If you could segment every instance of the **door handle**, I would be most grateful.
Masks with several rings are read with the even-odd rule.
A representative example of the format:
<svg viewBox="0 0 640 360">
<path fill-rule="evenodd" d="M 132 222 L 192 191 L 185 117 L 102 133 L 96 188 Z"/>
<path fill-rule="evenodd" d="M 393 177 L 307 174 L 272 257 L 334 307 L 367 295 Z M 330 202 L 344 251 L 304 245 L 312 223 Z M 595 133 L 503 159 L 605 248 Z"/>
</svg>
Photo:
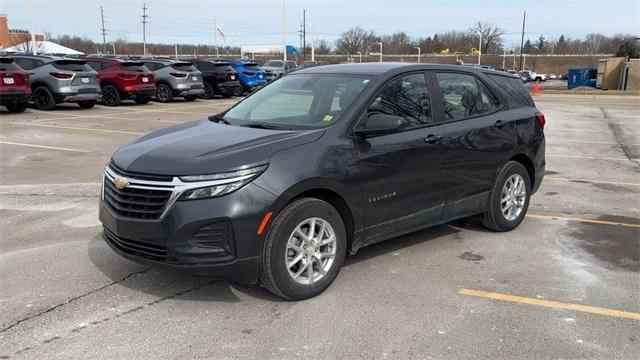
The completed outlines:
<svg viewBox="0 0 640 360">
<path fill-rule="evenodd" d="M 441 140 L 441 136 L 439 135 L 430 134 L 425 138 L 425 142 L 430 143 L 428 144 L 433 144 Z"/>
<path fill-rule="evenodd" d="M 494 123 L 494 127 L 499 128 L 500 128 L 504 127 L 505 123 L 501 120 L 499 120 Z"/>
</svg>

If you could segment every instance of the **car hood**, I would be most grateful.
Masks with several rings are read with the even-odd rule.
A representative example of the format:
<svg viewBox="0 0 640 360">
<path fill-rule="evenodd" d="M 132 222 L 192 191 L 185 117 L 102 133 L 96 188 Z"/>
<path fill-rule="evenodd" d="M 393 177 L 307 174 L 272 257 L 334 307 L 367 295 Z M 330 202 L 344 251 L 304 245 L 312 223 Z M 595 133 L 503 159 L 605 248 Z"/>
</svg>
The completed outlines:
<svg viewBox="0 0 640 360">
<path fill-rule="evenodd" d="M 130 143 L 117 151 L 112 157 L 113 164 L 126 172 L 165 175 L 192 175 L 207 174 L 230 171 L 246 166 L 251 166 L 267 163 L 273 153 L 317 140 L 325 133 L 322 129 L 291 131 L 267 130 L 220 124 L 205 119 L 186 123 L 152 132 Z"/>
<path fill-rule="evenodd" d="M 285 70 L 281 67 L 267 67 L 263 66 L 263 67 L 259 68 L 264 71 L 283 71 Z"/>
</svg>

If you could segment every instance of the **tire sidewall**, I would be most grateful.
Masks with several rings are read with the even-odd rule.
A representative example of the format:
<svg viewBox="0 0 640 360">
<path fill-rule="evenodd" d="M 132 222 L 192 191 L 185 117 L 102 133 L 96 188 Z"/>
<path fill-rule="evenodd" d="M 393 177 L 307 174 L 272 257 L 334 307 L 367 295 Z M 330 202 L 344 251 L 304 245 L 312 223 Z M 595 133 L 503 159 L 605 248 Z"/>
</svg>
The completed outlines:
<svg viewBox="0 0 640 360">
<path fill-rule="evenodd" d="M 346 252 L 347 238 L 344 223 L 338 211 L 329 204 L 321 200 L 315 199 L 301 199 L 305 202 L 298 204 L 294 203 L 289 206 L 296 206 L 295 210 L 284 215 L 277 217 L 265 241 L 273 241 L 268 263 L 264 266 L 268 266 L 279 290 L 288 297 L 296 299 L 306 299 L 317 295 L 330 286 L 338 274 L 345 258 Z M 320 280 L 310 285 L 299 284 L 289 274 L 285 264 L 286 247 L 290 236 L 297 226 L 303 221 L 313 217 L 319 217 L 329 222 L 336 236 L 336 254 L 331 268 Z"/>
<path fill-rule="evenodd" d="M 164 84 L 160 84 L 157 88 L 157 93 L 156 97 L 159 102 L 167 103 L 172 101 L 173 99 L 172 98 L 171 89 L 168 85 Z M 160 96 L 162 90 L 160 89 L 165 89 L 166 87 L 167 92 L 167 96 L 164 98 Z"/>
<path fill-rule="evenodd" d="M 103 87 L 103 99 L 102 103 L 107 106 L 116 106 L 120 105 L 121 101 L 120 95 L 118 90 L 115 86 L 111 85 L 107 85 Z M 113 97 L 112 101 L 106 102 L 104 98 L 104 93 L 107 92 L 112 92 Z"/>
<path fill-rule="evenodd" d="M 34 107 L 39 110 L 43 110 L 46 111 L 55 109 L 56 105 L 55 99 L 53 95 L 50 90 L 46 87 L 44 86 L 40 86 L 34 90 L 33 100 L 34 104 Z M 48 99 L 48 105 L 45 106 L 38 103 L 38 102 L 35 95 L 39 93 L 43 93 Z"/>
<path fill-rule="evenodd" d="M 492 204 L 491 208 L 495 221 L 500 228 L 508 231 L 516 228 L 523 220 L 526 215 L 530 201 L 531 195 L 531 181 L 528 173 L 525 167 L 518 162 L 510 161 L 503 167 L 496 182 L 495 188 L 492 194 Z M 524 179 L 526 190 L 526 194 L 524 206 L 519 216 L 515 219 L 510 221 L 505 218 L 502 212 L 501 205 L 502 190 L 508 178 L 515 174 L 519 174 Z"/>
</svg>

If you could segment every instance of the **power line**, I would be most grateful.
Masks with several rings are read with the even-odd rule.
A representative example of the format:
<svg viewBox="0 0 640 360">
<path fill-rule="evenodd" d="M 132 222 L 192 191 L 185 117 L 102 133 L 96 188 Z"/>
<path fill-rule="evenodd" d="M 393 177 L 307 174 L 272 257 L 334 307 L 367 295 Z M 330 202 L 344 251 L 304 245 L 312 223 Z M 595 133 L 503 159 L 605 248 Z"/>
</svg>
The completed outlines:
<svg viewBox="0 0 640 360">
<path fill-rule="evenodd" d="M 148 22 L 146 19 L 150 16 L 146 15 L 146 11 L 148 8 L 146 7 L 146 3 L 144 3 L 143 6 L 142 24 L 143 26 L 143 55 L 147 56 L 146 45 L 146 25 Z"/>
</svg>

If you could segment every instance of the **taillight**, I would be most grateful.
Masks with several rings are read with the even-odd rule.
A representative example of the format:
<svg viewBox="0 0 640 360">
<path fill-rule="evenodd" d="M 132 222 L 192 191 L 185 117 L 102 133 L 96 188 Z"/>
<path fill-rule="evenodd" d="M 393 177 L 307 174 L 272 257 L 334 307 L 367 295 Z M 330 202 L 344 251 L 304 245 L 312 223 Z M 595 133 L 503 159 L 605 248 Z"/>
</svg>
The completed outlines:
<svg viewBox="0 0 640 360">
<path fill-rule="evenodd" d="M 539 124 L 544 128 L 546 121 L 544 114 L 537 112 L 535 115 L 535 117 Z"/>
<path fill-rule="evenodd" d="M 178 78 L 184 78 L 188 75 L 185 73 L 170 73 L 170 75 L 175 77 Z"/>
<path fill-rule="evenodd" d="M 58 79 L 70 79 L 74 76 L 71 74 L 65 73 L 51 72 L 50 75 Z"/>
<path fill-rule="evenodd" d="M 118 76 L 126 80 L 134 80 L 136 79 L 138 74 L 136 73 L 119 73 Z"/>
</svg>

